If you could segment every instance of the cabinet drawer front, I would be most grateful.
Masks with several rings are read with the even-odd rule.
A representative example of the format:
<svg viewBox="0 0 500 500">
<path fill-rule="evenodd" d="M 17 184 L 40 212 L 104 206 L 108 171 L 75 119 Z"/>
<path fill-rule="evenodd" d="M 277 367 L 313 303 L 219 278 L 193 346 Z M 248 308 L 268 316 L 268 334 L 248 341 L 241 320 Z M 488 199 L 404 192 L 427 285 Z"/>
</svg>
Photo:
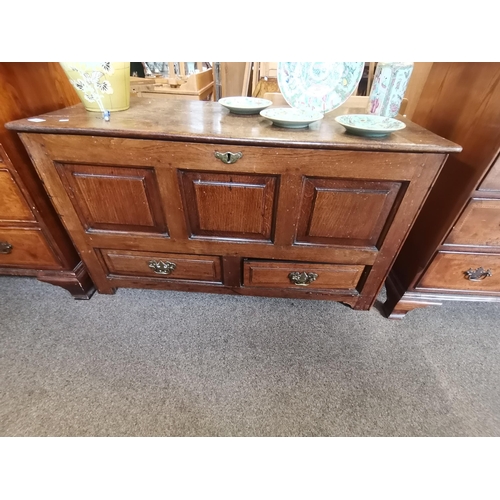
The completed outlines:
<svg viewBox="0 0 500 500">
<path fill-rule="evenodd" d="M 354 266 L 326 264 L 246 260 L 244 264 L 244 285 L 251 287 L 280 288 L 291 288 L 301 290 L 313 289 L 348 292 L 353 294 L 357 294 L 356 288 L 365 266 Z"/>
<path fill-rule="evenodd" d="M 7 228 L 0 227 L 0 267 L 25 267 L 33 269 L 49 269 L 58 268 L 59 264 L 50 249 L 41 229 Z"/>
<path fill-rule="evenodd" d="M 484 246 L 500 246 L 500 200 L 472 199 L 468 204 L 460 218 L 447 239 L 445 244 Z"/>
<path fill-rule="evenodd" d="M 492 292 L 500 292 L 500 255 L 486 254 L 439 252 L 423 277 L 417 288 L 424 288 L 463 291 Z"/>
<path fill-rule="evenodd" d="M 221 283 L 221 270 L 220 257 L 214 256 L 140 252 L 120 250 L 101 250 L 101 254 L 108 270 L 109 274 L 115 275 L 148 277 L 172 280 L 196 281 Z"/>
</svg>

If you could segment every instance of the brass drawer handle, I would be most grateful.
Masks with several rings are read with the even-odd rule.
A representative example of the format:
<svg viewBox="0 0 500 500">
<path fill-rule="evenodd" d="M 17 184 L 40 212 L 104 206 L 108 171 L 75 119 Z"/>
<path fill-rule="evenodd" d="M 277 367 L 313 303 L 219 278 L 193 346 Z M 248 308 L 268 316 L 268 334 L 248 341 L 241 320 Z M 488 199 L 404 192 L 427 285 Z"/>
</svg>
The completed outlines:
<svg viewBox="0 0 500 500">
<path fill-rule="evenodd" d="M 293 284 L 300 286 L 307 286 L 318 278 L 318 274 L 314 273 L 298 272 L 292 272 L 287 276 Z"/>
<path fill-rule="evenodd" d="M 13 246 L 10 243 L 6 242 L 0 242 L 0 254 L 10 254 L 12 250 Z"/>
<path fill-rule="evenodd" d="M 463 273 L 468 280 L 478 282 L 476 281 L 481 281 L 488 277 L 492 277 L 492 273 L 491 269 L 486 270 L 486 271 L 481 267 L 478 268 L 474 270 L 471 268 Z"/>
<path fill-rule="evenodd" d="M 243 156 L 243 153 L 239 152 L 235 153 L 229 152 L 223 153 L 219 152 L 215 152 L 215 157 L 221 160 L 223 163 L 228 164 L 233 164 Z"/>
<path fill-rule="evenodd" d="M 158 274 L 167 275 L 171 273 L 175 270 L 176 266 L 176 264 L 172 262 L 168 261 L 160 261 L 152 260 L 148 262 L 148 266 L 156 273 Z"/>
</svg>

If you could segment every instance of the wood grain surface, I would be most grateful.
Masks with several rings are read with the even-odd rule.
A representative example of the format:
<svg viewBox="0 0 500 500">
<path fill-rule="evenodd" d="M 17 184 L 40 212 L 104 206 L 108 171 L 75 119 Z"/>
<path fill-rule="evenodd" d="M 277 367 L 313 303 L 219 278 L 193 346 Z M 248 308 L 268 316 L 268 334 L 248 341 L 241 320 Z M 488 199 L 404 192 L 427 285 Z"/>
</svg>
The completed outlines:
<svg viewBox="0 0 500 500">
<path fill-rule="evenodd" d="M 26 119 L 17 121 L 8 125 L 9 129 L 21 132 L 52 133 L 156 139 L 250 145 L 333 149 L 432 152 L 448 153 L 461 151 L 459 146 L 428 131 L 401 117 L 408 127 L 384 139 L 374 140 L 347 134 L 344 128 L 334 120 L 335 116 L 342 114 L 364 112 L 355 108 L 338 108 L 325 116 L 323 120 L 316 122 L 305 129 L 294 130 L 277 127 L 270 121 L 258 115 L 245 116 L 231 114 L 220 103 L 173 100 L 153 100 L 131 96 L 130 108 L 125 111 L 113 113 L 109 122 L 103 120 L 101 114 L 87 112 L 81 104 L 76 106 L 52 113 L 36 116 L 44 122 L 33 122 Z"/>
<path fill-rule="evenodd" d="M 461 145 L 464 149 L 459 153 L 450 154 L 393 267 L 387 283 L 388 297 L 385 309 L 389 317 L 400 317 L 413 308 L 449 300 L 469 300 L 498 301 L 495 285 L 497 278 L 488 278 L 478 282 L 467 283 L 459 271 L 468 264 L 480 266 L 479 262 L 497 262 L 497 257 L 484 255 L 498 250 L 500 236 L 500 63 L 457 63 L 433 63 L 413 117 L 416 122 L 434 132 Z"/>
<path fill-rule="evenodd" d="M 9 256 L 9 266 L 3 266 L 0 261 L 0 274 L 27 275 L 35 275 L 44 281 L 51 282 L 67 289 L 78 298 L 88 298 L 93 292 L 94 288 L 70 238 L 64 228 L 31 162 L 30 158 L 18 136 L 14 131 L 4 128 L 7 122 L 49 112 L 79 103 L 79 98 L 67 78 L 59 63 L 51 62 L 0 62 L 0 156 L 4 155 L 4 161 L 0 165 L 0 226 L 15 224 L 19 227 L 38 231 L 25 231 L 26 241 L 22 243 L 18 241 L 16 245 L 17 251 Z M 27 250 L 30 244 L 38 245 L 39 249 Z M 17 265 L 13 255 L 20 256 Z M 20 248 L 26 248 L 21 253 Z"/>
<path fill-rule="evenodd" d="M 64 224 L 73 239 L 100 293 L 112 293 L 121 286 L 298 298 L 340 300 L 361 311 L 371 308 L 388 272 L 448 153 L 461 148 L 409 123 L 401 134 L 381 141 L 345 135 L 330 117 L 308 130 L 285 130 L 268 127 L 259 116 L 234 117 L 215 103 L 174 102 L 161 108 L 147 107 L 143 100 L 126 112 L 118 113 L 107 124 L 91 113 L 82 114 L 79 106 L 46 116 L 43 123 L 18 122 L 9 126 L 17 128 Z M 180 267 L 168 276 L 155 275 L 147 267 L 147 259 L 163 255 Z M 321 277 L 307 288 L 291 282 L 288 275 L 294 271 L 317 273 Z M 168 231 L 154 231 L 164 219 Z M 58 122 L 61 116 L 69 116 L 69 122 Z M 235 160 L 229 164 L 220 158 Z"/>
</svg>

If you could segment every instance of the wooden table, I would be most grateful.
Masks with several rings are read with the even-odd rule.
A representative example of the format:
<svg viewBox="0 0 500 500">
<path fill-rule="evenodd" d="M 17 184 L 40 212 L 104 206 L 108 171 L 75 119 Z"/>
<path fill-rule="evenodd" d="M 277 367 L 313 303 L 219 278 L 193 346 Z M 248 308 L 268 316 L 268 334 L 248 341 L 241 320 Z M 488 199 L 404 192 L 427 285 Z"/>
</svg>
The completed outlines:
<svg viewBox="0 0 500 500">
<path fill-rule="evenodd" d="M 356 309 L 370 309 L 408 232 L 448 153 L 460 151 L 460 147 L 407 121 L 406 129 L 380 141 L 348 135 L 334 120 L 335 115 L 359 110 L 340 108 L 304 130 L 279 129 L 261 116 L 234 116 L 217 103 L 175 100 L 155 101 L 133 98 L 129 110 L 112 114 L 110 122 L 104 122 L 99 115 L 86 112 L 80 105 L 42 116 L 43 122 L 18 121 L 7 126 L 19 132 L 62 220 L 77 247 L 100 293 L 113 293 L 118 286 L 342 301 Z"/>
</svg>

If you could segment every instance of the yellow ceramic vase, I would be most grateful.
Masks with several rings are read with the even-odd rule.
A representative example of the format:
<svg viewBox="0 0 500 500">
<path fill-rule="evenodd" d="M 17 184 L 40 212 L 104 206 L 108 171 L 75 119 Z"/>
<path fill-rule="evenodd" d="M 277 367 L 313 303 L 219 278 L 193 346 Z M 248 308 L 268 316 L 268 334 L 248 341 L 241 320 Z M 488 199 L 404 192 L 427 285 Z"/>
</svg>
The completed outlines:
<svg viewBox="0 0 500 500">
<path fill-rule="evenodd" d="M 89 111 L 95 112 L 112 111 L 120 111 L 128 109 L 130 104 L 130 62 L 89 62 L 85 63 L 77 62 L 65 62 L 60 63 L 67 76 L 85 107 Z"/>
</svg>

